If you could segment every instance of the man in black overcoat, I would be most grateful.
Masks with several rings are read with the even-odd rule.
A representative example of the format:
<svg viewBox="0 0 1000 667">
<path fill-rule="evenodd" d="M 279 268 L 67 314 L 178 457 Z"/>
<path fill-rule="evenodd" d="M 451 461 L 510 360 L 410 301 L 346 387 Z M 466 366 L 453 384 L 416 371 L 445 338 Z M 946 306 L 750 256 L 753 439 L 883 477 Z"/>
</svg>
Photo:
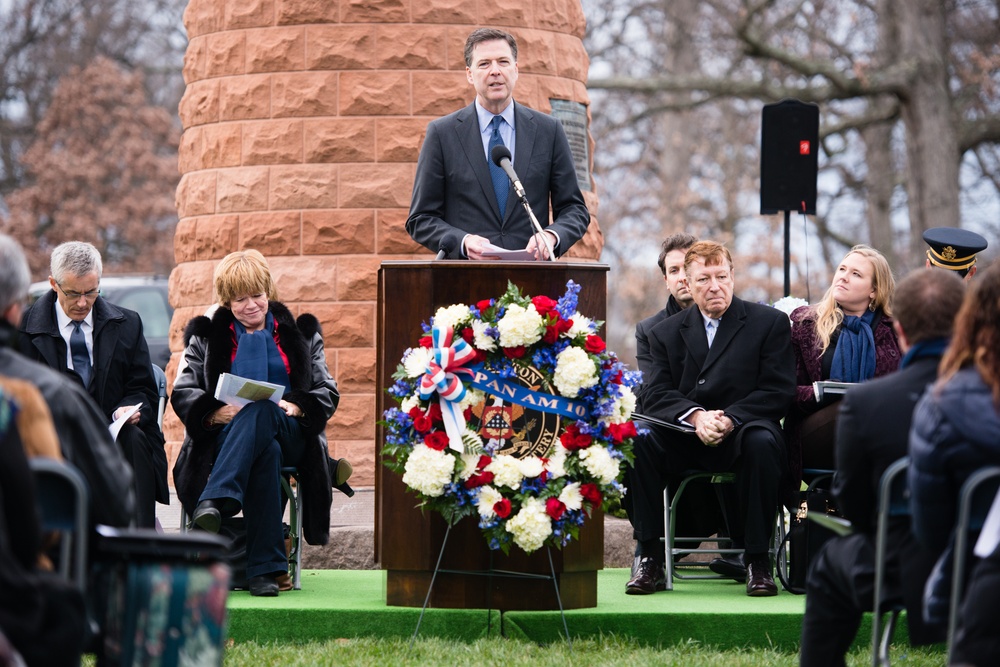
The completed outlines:
<svg viewBox="0 0 1000 667">
<path fill-rule="evenodd" d="M 99 251 L 89 243 L 69 242 L 57 246 L 52 252 L 49 281 L 52 289 L 26 310 L 21 321 L 19 347 L 24 355 L 68 376 L 81 383 L 103 412 L 108 424 L 125 415 L 131 406 L 141 406 L 127 420 L 117 436 L 117 442 L 133 470 L 136 523 L 138 527 L 151 528 L 155 526 L 155 502 L 169 504 L 164 439 L 157 422 L 158 392 L 140 317 L 135 311 L 115 306 L 100 296 L 100 283 L 103 267 Z M 75 352 L 73 342 L 78 334 L 84 347 Z"/>
<path fill-rule="evenodd" d="M 907 454 L 909 433 L 914 407 L 928 385 L 935 380 L 939 361 L 951 334 L 953 321 L 964 296 L 963 283 L 954 272 L 924 268 L 907 275 L 897 286 L 893 299 L 894 323 L 903 354 L 899 371 L 851 388 L 840 403 L 835 444 L 836 470 L 833 487 L 838 508 L 853 524 L 854 534 L 827 540 L 809 569 L 806 587 L 806 612 L 803 624 L 800 664 L 804 666 L 845 665 L 844 656 L 855 639 L 863 613 L 873 609 L 877 497 L 880 478 L 889 465 Z M 925 644 L 944 640 L 943 629 L 924 624 L 921 609 L 924 584 L 938 556 L 921 548 L 910 531 L 909 517 L 899 517 L 890 523 L 885 602 L 905 602 L 911 644 Z"/>
<path fill-rule="evenodd" d="M 639 543 L 641 559 L 636 575 L 627 583 L 627 594 L 646 594 L 665 589 L 662 494 L 664 483 L 673 487 L 690 470 L 736 472 L 736 495 L 740 514 L 732 520 L 733 538 L 744 545 L 748 596 L 776 595 L 768 554 L 781 485 L 787 470 L 787 452 L 780 424 L 794 397 L 795 375 L 788 317 L 781 311 L 734 297 L 734 269 L 730 252 L 719 243 L 704 241 L 694 244 L 685 255 L 685 272 L 695 306 L 657 324 L 649 333 L 651 362 L 649 377 L 644 380 L 643 406 L 646 413 L 660 420 L 693 428 L 694 433 L 671 432 L 664 438 L 642 440 L 636 448 L 632 479 L 633 527 Z"/>
</svg>

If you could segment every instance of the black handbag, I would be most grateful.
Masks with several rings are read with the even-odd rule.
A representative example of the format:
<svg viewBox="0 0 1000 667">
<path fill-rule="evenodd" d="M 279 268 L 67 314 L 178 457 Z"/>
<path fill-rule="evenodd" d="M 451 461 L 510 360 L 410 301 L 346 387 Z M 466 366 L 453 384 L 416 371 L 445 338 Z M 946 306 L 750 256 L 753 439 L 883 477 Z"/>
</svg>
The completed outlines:
<svg viewBox="0 0 1000 667">
<path fill-rule="evenodd" d="M 780 582 L 785 590 L 794 594 L 804 594 L 806 590 L 806 578 L 812 561 L 826 541 L 835 536 L 834 532 L 806 518 L 806 512 L 818 512 L 839 516 L 833 501 L 832 491 L 825 488 L 816 488 L 802 492 L 802 498 L 799 510 L 792 518 L 785 539 L 779 547 L 777 558 L 779 565 L 777 569 Z"/>
</svg>

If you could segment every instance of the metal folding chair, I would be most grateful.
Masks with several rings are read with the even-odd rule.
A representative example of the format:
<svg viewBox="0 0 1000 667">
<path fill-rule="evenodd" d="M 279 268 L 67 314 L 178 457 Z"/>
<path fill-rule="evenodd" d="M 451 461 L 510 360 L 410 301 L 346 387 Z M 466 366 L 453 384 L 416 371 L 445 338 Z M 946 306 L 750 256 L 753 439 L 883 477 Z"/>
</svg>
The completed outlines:
<svg viewBox="0 0 1000 667">
<path fill-rule="evenodd" d="M 89 492 L 85 481 L 81 474 L 71 465 L 48 458 L 34 458 L 29 460 L 36 487 L 36 495 L 42 529 L 46 531 L 61 531 L 59 569 L 63 576 L 76 583 L 81 591 L 85 591 L 87 574 L 87 545 Z"/>
<path fill-rule="evenodd" d="M 158 390 L 157 423 L 161 431 L 163 426 L 163 418 L 167 402 L 167 381 L 166 376 L 162 368 L 156 364 L 152 364 L 152 368 L 157 385 Z"/>
<path fill-rule="evenodd" d="M 898 618 L 905 607 L 901 604 L 893 605 L 889 608 L 883 610 L 881 603 L 886 574 L 886 554 L 888 547 L 888 533 L 890 521 L 894 518 L 910 515 L 908 486 L 906 473 L 909 463 L 909 457 L 902 457 L 889 466 L 881 475 L 878 492 L 878 505 L 875 550 L 875 573 L 872 620 L 872 667 L 886 667 L 890 664 L 889 655 L 889 648 Z M 882 617 L 886 612 L 890 615 L 884 626 Z"/>
<path fill-rule="evenodd" d="M 732 540 L 724 536 L 676 536 L 676 525 L 679 503 L 684 491 L 691 482 L 702 479 L 708 480 L 712 485 L 734 483 L 735 473 L 689 472 L 678 485 L 677 490 L 671 495 L 669 487 L 665 487 L 663 492 L 665 549 L 665 570 L 667 590 L 673 590 L 673 578 L 682 579 L 725 579 L 725 576 L 713 573 L 701 574 L 681 574 L 674 565 L 674 557 L 683 557 L 687 555 L 708 553 L 724 555 L 741 554 L 743 549 L 732 548 Z M 715 542 L 718 546 L 714 548 L 701 548 L 700 544 L 705 542 Z M 682 548 L 679 544 L 687 545 Z M 707 563 L 702 564 L 707 567 Z"/>
<path fill-rule="evenodd" d="M 948 662 L 951 663 L 953 645 L 957 629 L 959 610 L 964 593 L 966 561 L 968 557 L 970 537 L 982 529 L 986 516 L 1000 487 L 1000 467 L 992 466 L 978 470 L 967 478 L 961 489 L 959 497 L 959 505 L 955 530 L 955 541 L 947 639 L 948 643 Z"/>
</svg>

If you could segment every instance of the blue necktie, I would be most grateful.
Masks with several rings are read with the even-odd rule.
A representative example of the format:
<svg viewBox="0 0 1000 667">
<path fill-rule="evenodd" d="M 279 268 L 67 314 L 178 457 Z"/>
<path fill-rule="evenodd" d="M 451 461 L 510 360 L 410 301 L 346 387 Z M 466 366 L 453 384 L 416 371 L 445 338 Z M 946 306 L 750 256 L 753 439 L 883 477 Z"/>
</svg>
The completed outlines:
<svg viewBox="0 0 1000 667">
<path fill-rule="evenodd" d="M 89 354 L 87 349 L 85 337 L 81 327 L 82 321 L 72 321 L 74 329 L 70 337 L 70 350 L 74 369 L 81 378 L 85 388 L 89 387 L 91 372 L 91 366 Z"/>
<path fill-rule="evenodd" d="M 709 320 L 706 324 L 707 343 L 709 348 L 712 346 L 716 332 L 716 325 L 713 320 Z"/>
<path fill-rule="evenodd" d="M 498 204 L 501 220 L 504 216 L 510 185 L 510 180 L 502 168 L 495 164 L 492 159 L 492 154 L 494 146 L 503 146 L 504 144 L 499 130 L 500 125 L 503 120 L 501 116 L 494 116 L 490 124 L 492 129 L 488 149 L 488 160 L 492 181 Z"/>
</svg>

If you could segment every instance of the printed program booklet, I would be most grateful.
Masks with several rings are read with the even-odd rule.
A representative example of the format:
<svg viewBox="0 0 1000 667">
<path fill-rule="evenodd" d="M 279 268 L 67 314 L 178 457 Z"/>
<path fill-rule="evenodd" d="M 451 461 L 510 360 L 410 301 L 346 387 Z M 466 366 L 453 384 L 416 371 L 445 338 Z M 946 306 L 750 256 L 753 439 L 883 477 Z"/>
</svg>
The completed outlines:
<svg viewBox="0 0 1000 667">
<path fill-rule="evenodd" d="M 262 400 L 270 400 L 277 404 L 283 396 L 284 388 L 283 386 L 263 381 L 249 379 L 227 373 L 223 373 L 220 377 L 215 393 L 215 398 L 227 404 L 241 407 L 251 402 Z"/>
</svg>

